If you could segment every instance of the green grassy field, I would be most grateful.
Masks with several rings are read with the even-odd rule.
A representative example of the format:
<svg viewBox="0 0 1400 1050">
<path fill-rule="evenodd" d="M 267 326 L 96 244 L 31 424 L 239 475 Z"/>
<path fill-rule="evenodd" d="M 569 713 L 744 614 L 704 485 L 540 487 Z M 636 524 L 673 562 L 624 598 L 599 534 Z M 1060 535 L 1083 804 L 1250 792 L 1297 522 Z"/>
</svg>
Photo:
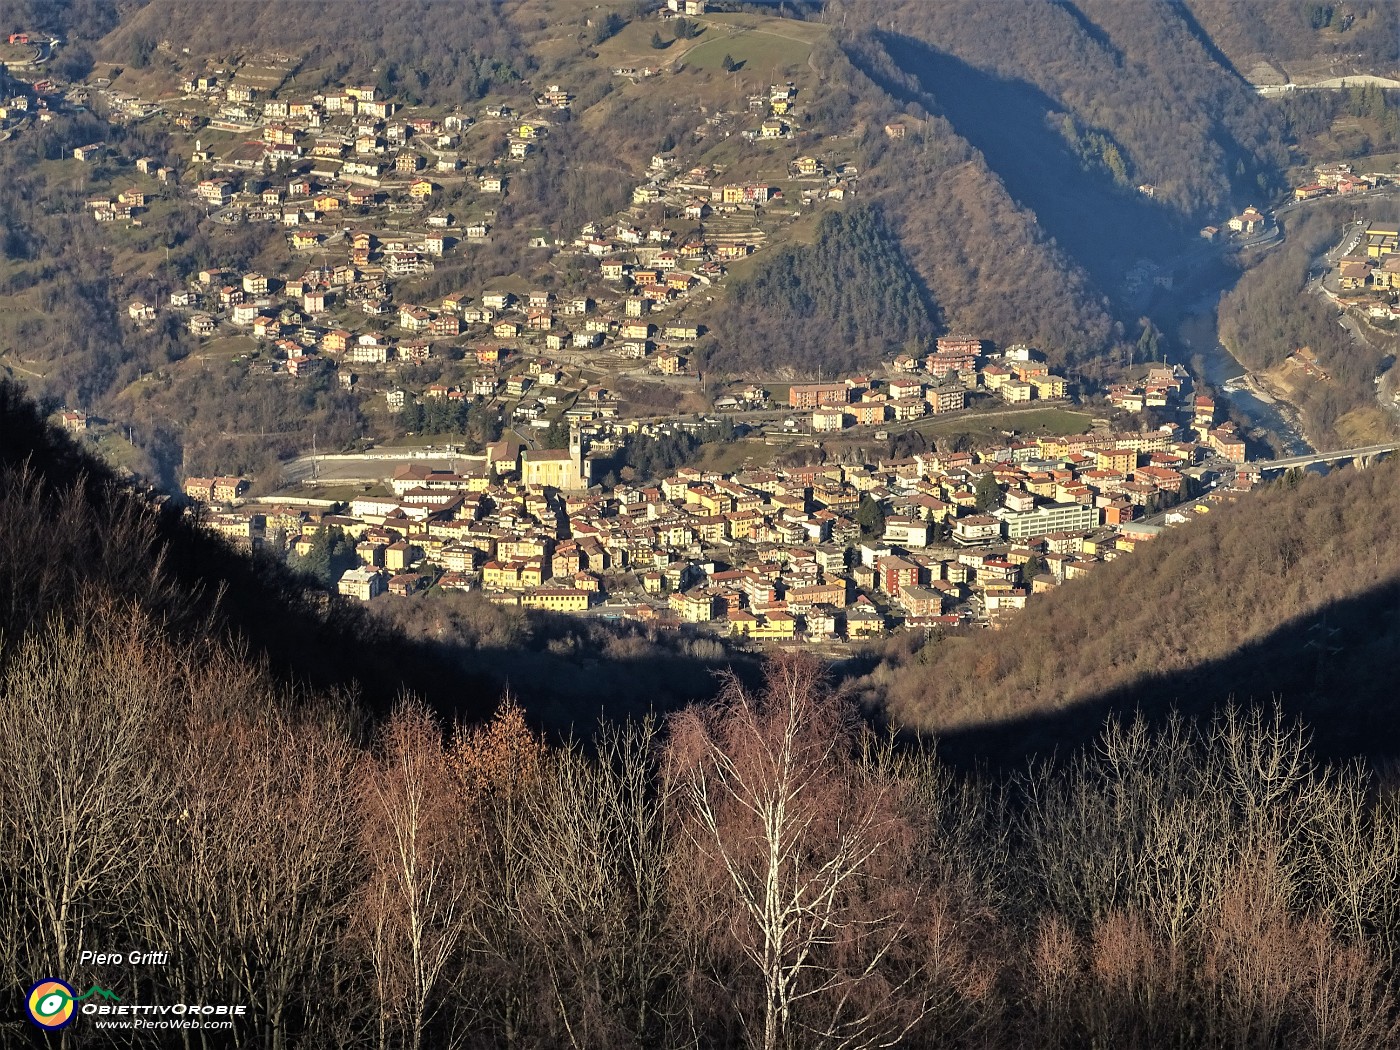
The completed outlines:
<svg viewBox="0 0 1400 1050">
<path fill-rule="evenodd" d="M 915 428 L 931 436 L 944 436 L 965 433 L 975 440 L 991 441 L 1002 437 L 1006 431 L 1015 431 L 1024 435 L 1064 435 L 1085 433 L 1090 430 L 1091 413 L 1055 407 L 1042 407 L 1017 410 L 997 410 L 964 414 L 945 419 L 930 417 L 926 424 Z"/>
<path fill-rule="evenodd" d="M 386 496 L 392 494 L 389 486 L 382 484 L 370 484 L 360 483 L 355 484 L 327 485 L 323 486 L 313 485 L 305 485 L 279 491 L 279 495 L 313 499 L 321 499 L 342 502 L 347 502 L 362 496 Z"/>
<path fill-rule="evenodd" d="M 258 349 L 258 342 L 250 336 L 234 335 L 213 339 L 203 345 L 193 358 L 201 361 L 216 360 L 231 360 L 241 355 L 249 354 Z"/>
<path fill-rule="evenodd" d="M 785 405 L 789 402 L 790 388 L 790 384 L 782 383 L 777 384 L 764 384 L 763 388 L 767 393 L 771 402 L 777 406 Z"/>
<path fill-rule="evenodd" d="M 715 35 L 687 51 L 684 56 L 685 65 L 707 70 L 721 70 L 726 54 L 736 63 L 736 72 L 763 75 L 793 67 L 799 68 L 807 61 L 812 44 L 761 30 L 741 30 L 729 35 Z"/>
<path fill-rule="evenodd" d="M 118 469 L 124 468 L 137 473 L 150 470 L 150 464 L 145 454 L 116 433 L 107 432 L 88 436 L 90 442 L 98 456 L 107 463 Z"/>
<path fill-rule="evenodd" d="M 723 473 L 733 473 L 743 469 L 759 469 L 769 466 L 782 449 L 759 440 L 745 440 L 720 443 L 708 443 L 702 447 L 700 456 L 694 465 L 703 470 L 711 470 Z"/>
</svg>

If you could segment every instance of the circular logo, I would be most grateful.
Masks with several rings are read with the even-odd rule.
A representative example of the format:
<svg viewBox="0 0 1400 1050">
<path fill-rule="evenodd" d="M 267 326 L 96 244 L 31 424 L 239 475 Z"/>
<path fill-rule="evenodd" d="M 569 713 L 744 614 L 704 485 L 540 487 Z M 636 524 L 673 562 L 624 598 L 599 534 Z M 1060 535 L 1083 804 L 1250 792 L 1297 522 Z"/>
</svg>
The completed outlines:
<svg viewBox="0 0 1400 1050">
<path fill-rule="evenodd" d="M 26 1003 L 29 1016 L 34 1023 L 46 1029 L 61 1029 L 71 1022 L 75 1009 L 75 991 L 70 985 L 58 979 L 46 978 L 34 984 L 29 990 Z"/>
</svg>

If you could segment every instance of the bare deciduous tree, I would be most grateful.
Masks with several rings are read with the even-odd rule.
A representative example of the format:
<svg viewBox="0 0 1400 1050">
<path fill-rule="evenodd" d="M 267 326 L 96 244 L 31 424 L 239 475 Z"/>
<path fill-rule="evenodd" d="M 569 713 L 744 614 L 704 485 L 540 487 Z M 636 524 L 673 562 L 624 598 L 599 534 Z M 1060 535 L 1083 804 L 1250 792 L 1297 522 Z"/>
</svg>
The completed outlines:
<svg viewBox="0 0 1400 1050">
<path fill-rule="evenodd" d="M 428 710 L 415 701 L 402 702 L 382 729 L 373 758 L 361 767 L 361 818 L 369 879 L 357 904 L 380 1007 L 379 1046 L 399 1045 L 416 1050 L 424 1045 L 425 1035 L 439 1005 L 438 997 L 451 959 L 460 949 L 467 928 L 470 856 L 459 809 L 459 798 L 444 749 L 442 728 Z M 451 1045 L 455 1036 L 448 1014 L 448 1030 L 435 1039 L 436 1045 Z"/>
<path fill-rule="evenodd" d="M 174 663 L 149 619 L 132 610 L 109 606 L 92 609 L 83 623 L 52 622 L 43 633 L 29 636 L 7 662 L 0 698 L 0 796 L 4 801 L 0 838 L 8 877 L 18 880 L 20 913 L 29 957 L 18 962 L 34 972 L 77 973 L 78 955 L 100 927 L 118 919 L 139 865 L 144 830 L 165 811 L 165 801 L 145 749 L 147 736 L 166 714 L 177 680 Z"/>
<path fill-rule="evenodd" d="M 906 935 L 905 920 L 921 902 L 893 894 L 876 878 L 882 855 L 898 851 L 907 833 L 892 786 L 851 776 L 852 728 L 846 706 L 825 693 L 816 663 L 800 656 L 779 658 L 771 665 L 764 692 L 754 697 L 731 677 L 720 705 L 711 712 L 689 711 L 675 722 L 670 759 L 685 799 L 677 811 L 680 833 L 696 852 L 696 870 L 681 877 L 697 880 L 743 962 L 742 980 L 756 982 L 757 996 L 735 995 L 753 1045 L 768 1050 L 804 1045 L 867 1047 L 894 1044 L 924 1015 L 924 1005 L 912 974 L 901 975 L 895 961 Z"/>
</svg>

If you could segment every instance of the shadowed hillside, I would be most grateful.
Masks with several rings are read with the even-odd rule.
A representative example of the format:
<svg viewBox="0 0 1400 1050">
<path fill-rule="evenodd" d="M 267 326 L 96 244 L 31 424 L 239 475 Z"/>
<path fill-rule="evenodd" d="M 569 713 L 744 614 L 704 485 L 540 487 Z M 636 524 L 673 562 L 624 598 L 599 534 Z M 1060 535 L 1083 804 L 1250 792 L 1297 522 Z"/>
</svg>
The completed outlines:
<svg viewBox="0 0 1400 1050">
<path fill-rule="evenodd" d="M 1179 248 L 1185 240 L 1182 229 L 1166 212 L 1135 191 L 1116 146 L 1106 141 L 1107 162 L 1085 146 L 1078 156 L 1071 146 L 1084 134 L 1050 97 L 1028 82 L 1002 79 L 980 70 L 955 57 L 907 38 L 884 36 L 881 41 L 899 66 L 914 76 L 958 133 L 982 154 L 1017 202 L 1033 211 L 1041 228 L 1076 259 L 1102 288 L 1116 292 L 1127 269 L 1146 253 L 1166 255 Z"/>
<path fill-rule="evenodd" d="M 921 43 L 995 78 L 1032 85 L 1060 112 L 1069 114 L 1082 127 L 1107 135 L 1117 146 L 1132 184 L 1152 183 L 1157 204 L 1193 221 L 1256 197 L 1278 183 L 1278 168 L 1287 161 L 1272 112 L 1237 75 L 1218 61 L 1183 8 L 1163 0 L 1126 4 L 1112 0 L 1051 3 L 1040 0 L 1009 0 L 992 6 L 966 2 L 861 5 L 852 0 L 852 8 L 881 29 Z M 957 97 L 945 101 L 938 93 L 975 96 L 966 82 L 945 75 L 929 86 L 956 125 Z M 1001 94 L 1015 114 L 1031 103 Z M 961 68 L 932 63 L 931 74 L 961 72 Z M 1013 170 L 997 168 L 1010 185 Z M 982 101 L 972 96 L 961 103 L 973 107 Z"/>
<path fill-rule="evenodd" d="M 965 758 L 1002 758 L 1014 764 L 1026 754 L 1084 741 L 1110 712 L 1140 710 L 1157 717 L 1174 705 L 1194 715 L 1207 715 L 1230 699 L 1261 701 L 1276 697 L 1315 726 L 1320 747 L 1333 754 L 1400 755 L 1400 717 L 1394 707 L 1390 669 L 1400 651 L 1400 530 L 1395 521 L 1400 492 L 1400 461 L 1371 468 L 1284 481 L 1163 536 L 1144 548 L 1033 601 L 1001 631 L 939 637 L 875 670 L 866 682 L 880 686 L 892 717 L 914 730 L 938 732 Z"/>
<path fill-rule="evenodd" d="M 558 734 L 590 733 L 601 716 L 631 717 L 713 695 L 713 671 L 729 663 L 723 648 L 570 618 L 504 612 L 476 595 L 430 595 L 422 601 L 365 606 L 325 594 L 275 558 L 241 553 L 150 493 L 138 494 L 47 422 L 14 384 L 0 381 L 0 637 L 17 638 L 58 616 L 70 618 L 110 603 L 135 605 L 183 643 L 234 648 L 290 686 L 320 691 L 336 690 L 361 696 L 372 712 L 383 712 L 404 692 L 415 693 L 451 717 L 475 722 L 489 714 L 509 689 L 539 722 Z"/>
<path fill-rule="evenodd" d="M 1059 363 L 1081 361 L 1103 353 L 1117 336 L 1105 297 L 1074 258 L 1045 231 L 1030 208 L 1019 205 L 989 161 L 936 110 L 937 102 L 889 55 L 878 36 L 866 33 L 847 42 L 845 62 L 837 67 L 845 74 L 847 99 L 872 116 L 865 140 L 867 171 L 864 191 L 874 194 L 899 236 L 903 252 L 936 301 L 941 319 L 950 330 L 970 332 L 1004 343 L 1032 341 Z M 891 142 L 879 129 L 885 121 L 905 119 L 912 114 L 920 118 L 905 139 Z"/>
</svg>

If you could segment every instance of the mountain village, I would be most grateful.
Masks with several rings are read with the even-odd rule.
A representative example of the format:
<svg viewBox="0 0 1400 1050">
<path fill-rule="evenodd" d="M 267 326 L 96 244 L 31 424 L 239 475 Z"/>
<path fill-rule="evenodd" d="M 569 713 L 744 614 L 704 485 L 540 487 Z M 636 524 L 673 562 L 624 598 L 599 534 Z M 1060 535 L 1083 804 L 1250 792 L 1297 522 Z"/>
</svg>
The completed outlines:
<svg viewBox="0 0 1400 1050">
<path fill-rule="evenodd" d="M 516 278 L 424 299 L 407 289 L 446 260 L 487 247 L 501 231 L 501 205 L 527 166 L 548 163 L 548 138 L 573 99 L 566 86 L 546 84 L 527 113 L 487 100 L 474 112 L 427 113 L 362 84 L 307 96 L 222 68 L 188 80 L 179 99 L 147 100 L 94 85 L 6 109 L 12 131 L 60 106 L 101 103 L 114 122 L 164 121 L 194 142 L 181 170 L 148 157 L 122 158 L 100 143 L 74 148 L 73 160 L 103 170 L 110 189 L 86 200 L 92 222 L 135 230 L 161 221 L 176 199 L 197 201 L 215 228 L 262 224 L 285 237 L 287 267 L 277 274 L 209 266 L 156 298 L 131 301 L 127 318 L 139 328 L 173 314 L 201 344 L 242 346 L 249 371 L 279 382 L 308 382 L 323 372 L 385 413 L 473 406 L 505 427 L 503 437 L 439 470 L 405 456 L 387 483 L 348 500 L 248 492 L 258 478 L 186 477 L 190 512 L 239 545 L 303 555 L 331 531 L 352 541 L 357 562 L 337 579 L 340 594 L 363 601 L 430 590 L 479 590 L 495 603 L 712 631 L 762 642 L 855 640 L 894 629 L 966 622 L 996 625 L 1031 595 L 1083 574 L 1233 495 L 1246 445 L 1179 366 L 1151 366 L 1141 382 L 1110 388 L 1107 403 L 1121 413 L 1156 413 L 1138 431 L 1013 438 L 1000 447 L 931 452 L 898 459 L 715 472 L 684 467 L 666 477 L 603 485 L 601 464 L 635 435 L 662 435 L 763 413 L 782 434 L 870 434 L 987 404 L 1071 403 L 1075 389 L 1032 348 L 947 336 L 920 352 L 903 352 L 876 373 L 785 385 L 732 381 L 708 402 L 713 415 L 648 416 L 632 410 L 606 377 L 704 388 L 690 355 L 703 330 L 692 309 L 735 263 L 762 249 L 774 227 L 858 193 L 860 173 L 847 164 L 794 151 L 783 180 L 732 183 L 714 166 L 680 170 L 673 155 L 657 154 L 628 211 L 569 232 L 529 230 L 529 250 L 578 275 L 571 291 L 526 287 Z M 744 108 L 710 117 L 709 133 L 791 141 L 803 117 L 797 90 L 788 83 L 748 97 Z M 70 408 L 60 418 L 71 431 L 88 426 L 84 411 Z M 541 448 L 545 435 L 568 430 L 568 448 Z M 431 362 L 437 380 L 415 386 L 408 378 Z M 629 79 L 653 72 L 615 69 Z"/>
</svg>

